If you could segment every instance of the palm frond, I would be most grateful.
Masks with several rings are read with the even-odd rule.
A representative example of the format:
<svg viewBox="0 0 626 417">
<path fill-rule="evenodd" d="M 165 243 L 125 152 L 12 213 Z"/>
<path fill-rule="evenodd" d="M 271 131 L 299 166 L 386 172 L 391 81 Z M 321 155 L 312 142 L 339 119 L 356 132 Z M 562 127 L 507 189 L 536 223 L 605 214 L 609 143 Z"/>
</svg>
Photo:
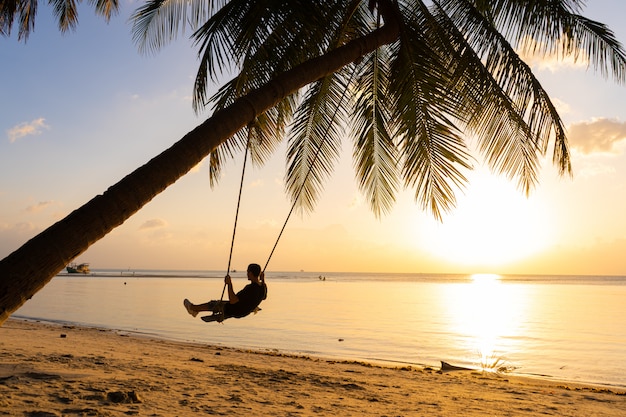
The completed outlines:
<svg viewBox="0 0 626 417">
<path fill-rule="evenodd" d="M 467 181 L 461 170 L 471 168 L 469 155 L 457 128 L 446 115 L 458 111 L 458 104 L 448 90 L 449 78 L 447 63 L 441 57 L 442 46 L 437 45 L 438 37 L 426 37 L 429 27 L 436 23 L 424 5 L 418 2 L 401 6 L 397 13 L 403 17 L 399 41 L 391 46 L 392 71 L 389 95 L 392 103 L 395 132 L 403 156 L 403 175 L 406 187 L 415 187 L 415 197 L 425 209 L 431 212 L 437 219 L 441 219 L 442 213 L 451 210 L 455 204 L 455 190 L 462 188 Z"/>
<path fill-rule="evenodd" d="M 393 140 L 394 133 L 392 127 L 390 104 L 388 97 L 390 70 L 388 66 L 387 48 L 381 48 L 364 59 L 359 67 L 359 75 L 354 89 L 357 96 L 355 111 L 352 116 L 353 132 L 355 137 L 354 152 L 355 168 L 360 187 L 368 198 L 370 207 L 377 217 L 389 211 L 395 201 L 395 194 L 399 187 L 399 177 L 398 150 Z"/>
<path fill-rule="evenodd" d="M 194 108 L 198 111 L 211 102 L 215 111 L 225 108 L 244 94 L 267 83 L 277 74 L 321 53 L 320 48 L 328 43 L 328 32 L 313 31 L 311 26 L 324 21 L 328 27 L 342 27 L 337 23 L 329 24 L 327 16 L 335 15 L 331 1 L 316 11 L 309 7 L 306 20 L 298 15 L 303 9 L 272 0 L 267 2 L 232 4 L 213 16 L 211 20 L 194 34 L 202 52 L 200 69 L 196 78 Z M 284 136 L 286 124 L 291 120 L 296 106 L 296 95 L 285 98 L 274 108 L 259 117 L 249 128 L 254 130 L 250 144 L 252 159 L 255 164 L 262 164 Z M 238 68 L 238 75 L 207 100 L 206 94 L 209 81 L 224 69 L 222 64 L 228 60 L 235 63 Z M 215 158 L 214 172 L 218 172 L 219 162 L 232 155 L 231 151 L 246 142 L 247 132 L 241 131 L 227 142 L 222 158 Z M 266 16 L 270 4 L 282 8 L 281 12 Z M 214 55 L 220 50 L 225 54 L 219 57 Z M 243 27 L 236 30 L 232 29 L 238 25 Z M 250 32 L 244 28 L 256 28 Z"/>
<path fill-rule="evenodd" d="M 35 19 L 38 9 L 38 0 L 28 0 L 23 2 L 17 1 L 19 14 L 18 20 L 19 24 L 19 30 L 18 39 L 27 39 L 28 35 L 32 31 L 34 30 L 35 24 Z"/>
<path fill-rule="evenodd" d="M 236 68 L 239 80 L 239 93 L 249 91 L 268 82 L 277 74 L 281 73 L 313 57 L 320 55 L 329 42 L 329 33 L 334 33 L 333 27 L 337 25 L 338 6 L 331 2 L 321 5 L 304 1 L 285 2 L 276 0 L 266 0 L 257 2 L 237 1 L 231 2 L 212 17 L 194 33 L 195 42 L 199 49 L 200 68 L 197 74 L 194 91 L 194 108 L 198 111 L 208 104 L 207 89 L 209 82 L 216 80 L 218 76 Z M 330 32 L 315 30 L 320 26 L 327 26 Z M 306 17 L 301 16 L 306 9 Z"/>
<path fill-rule="evenodd" d="M 479 2 L 462 0 L 472 6 L 507 38 L 518 43 L 527 38 L 532 38 L 543 43 L 552 43 L 557 41 L 561 32 L 558 24 L 559 16 L 562 12 L 575 13 L 581 10 L 584 5 L 584 0 L 503 0 L 483 1 Z M 442 0 L 440 4 L 451 3 Z"/>
<path fill-rule="evenodd" d="M 297 199 L 296 207 L 303 211 L 311 211 L 323 188 L 324 180 L 332 173 L 334 165 L 339 156 L 341 145 L 341 131 L 340 126 L 345 123 L 346 117 L 345 112 L 348 100 L 344 93 L 348 87 L 348 82 L 341 72 L 325 78 L 311 85 L 296 112 L 290 134 L 287 155 L 286 188 L 294 201 Z"/>
<path fill-rule="evenodd" d="M 57 19 L 59 29 L 61 32 L 65 32 L 69 30 L 74 30 L 78 23 L 78 16 L 77 5 L 76 1 L 72 0 L 52 0 L 51 5 L 53 9 L 54 14 Z"/>
<path fill-rule="evenodd" d="M 346 126 L 350 97 L 350 88 L 355 71 L 345 66 L 343 70 L 310 85 L 303 100 L 294 116 L 294 122 L 291 128 L 287 156 L 286 188 L 298 208 L 302 211 L 312 210 L 322 191 L 325 180 L 330 174 L 339 155 L 342 127 Z M 303 29 L 307 34 L 305 38 L 316 45 L 313 49 L 308 48 L 311 55 L 304 56 L 296 55 L 300 61 L 333 49 L 364 32 L 372 20 L 365 19 L 366 7 L 359 0 L 324 2 L 324 31 L 316 31 L 308 24 L 321 24 L 314 19 L 304 19 L 307 23 Z M 294 39 L 292 46 L 299 48 L 299 39 Z M 312 38 L 308 33 L 319 33 L 317 37 Z M 288 54 L 293 53 L 288 49 L 283 53 Z"/>
<path fill-rule="evenodd" d="M 563 48 L 565 54 L 576 56 L 579 50 L 584 50 L 592 66 L 599 70 L 602 76 L 607 77 L 612 74 L 616 81 L 620 83 L 626 83 L 626 54 L 621 43 L 617 39 L 612 31 L 608 29 L 606 25 L 586 18 L 579 15 L 570 15 L 564 29 Z"/>
<path fill-rule="evenodd" d="M 286 125 L 291 118 L 295 107 L 295 96 L 291 95 L 282 100 L 279 104 L 257 117 L 254 123 L 250 124 L 247 129 L 240 131 L 222 144 L 219 148 L 214 151 L 215 156 L 211 164 L 210 176 L 213 184 L 216 184 L 220 173 L 221 161 L 234 157 L 237 151 L 246 149 L 246 142 L 250 151 L 253 164 L 260 166 L 272 154 L 274 150 L 283 139 L 285 132 Z M 214 102 L 214 111 L 219 111 L 226 107 L 251 88 L 246 83 L 246 75 L 243 70 L 240 75 L 223 86 L 209 101 Z"/>
<path fill-rule="evenodd" d="M 249 124 L 246 129 L 241 130 L 223 144 L 210 153 L 209 158 L 209 175 L 210 185 L 213 189 L 218 183 L 222 172 L 224 162 L 228 159 L 232 159 L 241 151 L 249 151 L 252 164 L 258 166 L 262 165 L 273 153 L 277 145 L 281 142 L 284 131 L 284 124 L 280 117 L 276 117 L 278 112 L 275 108 L 257 117 L 254 122 Z"/>
<path fill-rule="evenodd" d="M 526 63 L 522 61 L 513 48 L 485 16 L 465 1 L 448 1 L 445 10 L 439 9 L 435 12 L 442 27 L 447 31 L 456 50 L 452 55 L 450 66 L 457 72 L 455 86 L 466 110 L 465 121 L 470 131 L 478 136 L 480 149 L 486 156 L 491 167 L 511 178 L 518 178 L 519 185 L 527 194 L 537 181 L 538 156 L 545 154 L 550 140 L 554 140 L 554 160 L 558 161 L 561 173 L 571 173 L 571 168 L 564 127 L 556 109 L 547 94 Z"/>
<path fill-rule="evenodd" d="M 0 35 L 9 37 L 17 10 L 17 1 L 0 1 Z"/>
<path fill-rule="evenodd" d="M 119 7 L 119 0 L 88 0 L 95 8 L 96 14 L 101 16 L 105 18 L 105 21 L 109 21 L 111 17 L 118 13 Z"/>
<path fill-rule="evenodd" d="M 223 163 L 228 159 L 232 159 L 242 151 L 249 150 L 253 165 L 260 166 L 272 155 L 277 147 L 284 140 L 286 119 L 290 119 L 293 105 L 293 97 L 288 97 L 277 106 L 258 116 L 253 123 L 249 124 L 246 129 L 242 129 L 212 152 L 209 165 L 209 175 L 211 186 L 217 185 L 221 175 Z"/>
<path fill-rule="evenodd" d="M 565 57 L 572 56 L 575 60 L 582 59 L 606 77 L 612 74 L 616 81 L 622 83 L 626 82 L 626 54 L 613 32 L 605 25 L 580 15 L 586 1 L 581 0 L 498 0 L 484 3 L 480 13 L 494 15 L 494 26 L 500 30 L 504 37 L 512 39 L 516 47 L 529 48 L 535 53 Z"/>
<path fill-rule="evenodd" d="M 154 53 L 178 37 L 179 32 L 183 35 L 186 28 L 194 30 L 212 14 L 215 10 L 219 10 L 228 1 L 224 0 L 148 0 L 144 5 L 135 10 L 130 19 L 132 23 L 132 37 L 141 53 Z"/>
<path fill-rule="evenodd" d="M 0 2 L 0 33 L 5 36 L 9 36 L 11 32 L 14 22 L 17 21 L 18 31 L 18 40 L 27 40 L 30 34 L 34 29 L 35 25 L 35 19 L 38 8 L 38 1 L 36 0 L 19 1 L 15 0 L 9 0 Z"/>
</svg>

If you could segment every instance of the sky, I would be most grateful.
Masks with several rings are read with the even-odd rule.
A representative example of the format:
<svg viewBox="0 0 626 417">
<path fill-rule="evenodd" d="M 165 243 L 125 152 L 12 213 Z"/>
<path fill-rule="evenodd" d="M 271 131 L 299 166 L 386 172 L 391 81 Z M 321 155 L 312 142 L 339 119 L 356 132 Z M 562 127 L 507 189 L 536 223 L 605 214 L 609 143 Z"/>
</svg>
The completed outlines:
<svg viewBox="0 0 626 417">
<path fill-rule="evenodd" d="M 569 133 L 574 177 L 559 177 L 549 154 L 542 165 L 538 185 L 527 198 L 512 182 L 489 171 L 478 156 L 467 187 L 457 193 L 458 205 L 439 222 L 415 203 L 412 189 L 401 192 L 391 213 L 377 219 L 359 192 L 351 158 L 351 143 L 345 142 L 342 157 L 313 214 L 291 216 L 271 258 L 271 252 L 291 205 L 284 191 L 285 147 L 280 147 L 266 166 L 247 168 L 237 226 L 231 268 L 243 270 L 250 261 L 268 265 L 267 271 L 442 273 L 626 275 L 626 88 L 579 63 L 529 57 L 527 61 L 557 106 Z M 80 7 L 77 31 L 60 35 L 47 4 L 41 3 L 35 29 L 26 43 L 17 41 L 17 33 L 0 41 L 0 258 L 5 256 L 176 142 L 208 116 L 192 112 L 191 93 L 198 65 L 197 52 L 185 34 L 154 55 L 141 55 L 132 40 L 129 16 L 140 3 L 122 2 L 120 13 L 107 24 L 84 5 Z M 96 269 L 144 270 L 148 269 L 227 270 L 243 156 L 239 155 L 227 168 L 217 187 L 210 188 L 206 160 L 76 259 Z M 589 1 L 583 15 L 608 25 L 622 44 L 626 43 L 626 3 L 621 0 Z"/>
</svg>

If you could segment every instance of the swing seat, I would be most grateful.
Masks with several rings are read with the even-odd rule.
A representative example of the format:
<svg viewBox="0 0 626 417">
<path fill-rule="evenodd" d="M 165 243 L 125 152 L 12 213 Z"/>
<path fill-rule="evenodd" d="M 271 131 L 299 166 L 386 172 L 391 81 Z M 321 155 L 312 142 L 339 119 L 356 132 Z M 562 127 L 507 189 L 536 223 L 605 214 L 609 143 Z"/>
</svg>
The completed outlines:
<svg viewBox="0 0 626 417">
<path fill-rule="evenodd" d="M 202 316 L 201 319 L 206 322 L 215 322 L 213 321 L 222 322 L 225 318 L 223 314 L 216 313 L 218 314 L 206 315 L 208 316 Z"/>
<path fill-rule="evenodd" d="M 205 316 L 202 316 L 201 319 L 206 322 L 222 322 L 226 319 L 230 318 L 232 316 L 229 316 L 225 317 L 223 313 L 218 312 L 214 312 L 213 314 Z M 248 314 L 257 314 L 262 309 L 259 307 L 257 307 Z"/>
</svg>

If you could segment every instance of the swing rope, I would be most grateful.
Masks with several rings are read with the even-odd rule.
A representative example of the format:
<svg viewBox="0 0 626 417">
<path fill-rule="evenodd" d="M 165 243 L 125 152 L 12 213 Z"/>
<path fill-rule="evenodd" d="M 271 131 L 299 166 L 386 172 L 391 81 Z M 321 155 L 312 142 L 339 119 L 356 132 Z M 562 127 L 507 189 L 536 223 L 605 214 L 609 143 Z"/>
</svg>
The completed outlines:
<svg viewBox="0 0 626 417">
<path fill-rule="evenodd" d="M 323 137 L 320 141 L 314 154 L 302 183 L 298 189 L 290 209 L 266 262 L 262 270 L 264 273 L 275 251 L 290 218 L 295 208 L 300 196 L 306 185 L 307 180 L 319 156 L 326 137 L 339 110 L 340 104 L 335 109 L 332 117 L 327 127 Z M 249 130 L 246 146 L 242 172 L 238 198 L 234 225 L 227 271 L 230 274 L 230 269 L 234 244 L 240 204 L 245 173 L 250 140 L 250 132 Z M 348 90 L 346 86 L 339 101 L 341 105 Z M 352 81 L 353 77 L 356 72 L 356 66 L 349 79 L 348 86 Z M 220 303 L 223 299 L 227 286 L 225 283 L 220 300 Z"/>
<path fill-rule="evenodd" d="M 327 135 L 338 112 L 341 105 L 338 105 L 335 109 L 332 117 L 321 140 L 318 145 L 315 153 L 311 161 L 305 176 L 296 194 L 289 212 L 275 242 L 263 269 L 263 273 L 265 271 L 271 259 L 289 220 L 295 208 L 301 194 L 304 189 L 307 180 L 312 171 L 313 166 L 316 162 L 321 151 L 322 147 L 326 140 Z M 342 104 L 348 89 L 346 86 L 338 103 Z M 349 79 L 348 86 L 352 81 L 353 77 L 356 72 L 356 67 L 355 67 Z"/>
<path fill-rule="evenodd" d="M 227 269 L 227 274 L 230 274 L 230 270 L 235 239 L 240 205 L 245 174 L 246 169 L 246 165 L 251 134 L 249 129 L 245 151 L 243 165 L 238 196 L 235 218 L 234 222 L 233 231 Z M 227 285 L 225 282 L 220 300 L 220 304 L 223 300 L 224 296 Z"/>
<path fill-rule="evenodd" d="M 297 192 L 289 212 L 275 242 L 266 262 L 263 268 L 263 272 L 265 271 L 269 263 L 278 244 L 280 239 L 293 212 L 301 194 L 306 184 L 306 180 L 307 180 L 312 170 L 313 166 L 317 159 L 320 152 L 325 139 L 322 139 L 319 144 L 305 176 L 300 187 Z"/>
</svg>

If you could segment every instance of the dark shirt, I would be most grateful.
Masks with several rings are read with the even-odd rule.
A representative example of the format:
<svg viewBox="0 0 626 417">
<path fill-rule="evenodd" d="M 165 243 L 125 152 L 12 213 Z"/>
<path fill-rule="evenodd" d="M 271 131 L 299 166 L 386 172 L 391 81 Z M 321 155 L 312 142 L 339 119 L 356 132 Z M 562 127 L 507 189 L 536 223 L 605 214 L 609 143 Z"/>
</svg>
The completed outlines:
<svg viewBox="0 0 626 417">
<path fill-rule="evenodd" d="M 236 294 L 239 300 L 237 303 L 231 304 L 226 304 L 224 307 L 224 312 L 226 317 L 231 317 L 240 318 L 248 315 L 267 297 L 267 288 L 265 284 L 251 283 L 247 285 L 240 291 Z"/>
</svg>

